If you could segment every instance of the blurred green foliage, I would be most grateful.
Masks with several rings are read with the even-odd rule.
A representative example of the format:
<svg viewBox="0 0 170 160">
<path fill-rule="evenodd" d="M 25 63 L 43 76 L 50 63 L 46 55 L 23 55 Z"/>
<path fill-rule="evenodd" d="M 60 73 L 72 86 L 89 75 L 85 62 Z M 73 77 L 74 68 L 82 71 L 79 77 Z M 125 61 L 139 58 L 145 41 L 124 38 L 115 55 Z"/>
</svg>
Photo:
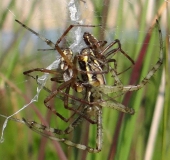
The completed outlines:
<svg viewBox="0 0 170 160">
<path fill-rule="evenodd" d="M 101 160 L 99 159 L 132 160 L 143 160 L 145 155 L 153 117 L 155 110 L 155 105 L 160 95 L 164 96 L 159 93 L 159 88 L 162 76 L 163 67 L 165 70 L 165 77 L 166 83 L 165 92 L 165 99 L 164 108 L 158 127 L 152 159 L 157 160 L 164 160 L 170 157 L 169 137 L 168 139 L 170 119 L 168 116 L 170 99 L 169 99 L 170 85 L 168 81 L 169 77 L 168 48 L 168 43 L 166 39 L 169 32 L 169 23 L 167 15 L 166 26 L 161 19 L 161 14 L 160 19 L 161 28 L 163 33 L 164 49 L 164 63 L 147 85 L 142 89 L 133 93 L 131 97 L 128 101 L 128 106 L 134 108 L 136 112 L 134 116 L 128 115 L 124 115 L 122 120 L 119 124 L 120 117 L 122 114 L 115 110 L 108 108 L 103 108 L 103 148 L 101 152 L 97 154 L 93 154 L 73 148 L 69 147 L 64 144 L 52 142 L 31 131 L 24 125 L 13 121 L 9 121 L 4 133 L 5 141 L 0 146 L 0 159 L 6 160 L 13 159 L 20 159 L 24 160 L 31 159 L 61 159 L 63 153 L 69 160 L 74 159 Z M 18 6 L 19 0 L 9 0 L 5 7 L 0 9 L 1 18 L 0 21 L 0 102 L 0 114 L 8 116 L 14 113 L 30 101 L 36 93 L 36 89 L 37 85 L 34 80 L 23 75 L 23 71 L 34 68 L 46 67 L 54 61 L 49 58 L 55 58 L 54 52 L 46 53 L 36 51 L 44 45 L 44 48 L 48 48 L 44 43 L 40 43 L 38 38 L 32 37 L 31 33 L 15 23 L 15 18 L 19 18 L 25 19 L 24 23 L 34 30 L 37 30 L 29 24 L 33 21 L 40 21 L 39 32 L 44 35 L 44 31 L 48 32 L 49 26 L 41 21 L 41 15 L 37 18 L 32 14 L 37 12 L 37 8 L 42 11 L 42 14 L 47 11 L 43 8 L 38 0 L 29 1 L 19 5 L 25 5 L 24 9 L 29 5 L 29 9 L 27 17 L 23 18 L 21 10 L 18 10 Z M 151 34 L 151 38 L 149 42 L 145 44 L 144 39 L 149 31 L 148 27 L 152 25 L 148 20 L 150 8 L 150 1 L 145 0 L 136 2 L 134 1 L 125 1 L 121 0 L 116 2 L 96 0 L 95 1 L 79 2 L 83 5 L 87 5 L 86 10 L 90 10 L 87 4 L 91 4 L 94 15 L 92 16 L 94 24 L 102 24 L 104 29 L 104 34 L 101 36 L 99 29 L 94 30 L 94 34 L 98 37 L 113 41 L 116 37 L 121 40 L 123 49 L 136 61 L 139 57 L 140 51 L 142 46 L 146 46 L 147 50 L 142 65 L 141 70 L 138 70 L 139 74 L 137 82 L 144 78 L 147 73 L 157 61 L 159 56 L 159 37 L 157 27 L 154 28 Z M 41 113 L 45 118 L 50 119 L 50 125 L 55 127 L 59 126 L 63 129 L 67 126 L 55 117 L 49 113 L 43 103 L 43 101 L 48 94 L 44 90 L 39 97 L 39 101 L 17 114 L 17 118 L 24 118 L 41 122 L 37 113 Z M 86 132 L 88 127 L 87 123 L 83 123 L 75 132 L 68 136 L 72 140 L 80 143 L 84 142 L 87 138 Z M 116 55 L 119 69 L 129 66 L 127 59 L 120 55 Z M 121 80 L 124 84 L 128 84 L 131 77 L 132 69 L 120 75 Z M 152 14 L 152 21 L 165 1 L 159 0 L 154 5 Z M 89 144 L 95 144 L 95 128 L 90 126 L 89 133 Z M 56 26 L 52 38 L 57 39 L 64 29 Z M 63 107 L 58 107 L 59 112 L 68 115 Z M 0 117 L 0 127 L 1 129 L 5 118 Z M 116 13 L 113 12 L 113 5 L 117 5 L 118 8 Z M 112 28 L 110 26 L 111 21 L 114 21 L 116 27 Z M 54 100 L 57 106 L 61 106 L 61 101 Z M 16 14 L 10 22 L 11 12 Z M 123 95 L 116 99 L 123 102 Z M 54 18 L 63 19 L 55 16 L 55 10 L 53 10 L 54 14 Z M 113 79 L 107 79 L 108 83 Z M 59 145 L 60 151 L 55 145 Z M 67 13 L 67 8 L 63 6 Z M 114 138 L 117 133 L 116 141 Z M 133 25 L 129 27 L 132 21 Z M 165 7 L 162 12 L 167 9 Z M 67 20 L 65 24 L 67 27 Z M 7 28 L 10 26 L 10 30 Z M 137 67 L 137 64 L 133 67 Z"/>
</svg>

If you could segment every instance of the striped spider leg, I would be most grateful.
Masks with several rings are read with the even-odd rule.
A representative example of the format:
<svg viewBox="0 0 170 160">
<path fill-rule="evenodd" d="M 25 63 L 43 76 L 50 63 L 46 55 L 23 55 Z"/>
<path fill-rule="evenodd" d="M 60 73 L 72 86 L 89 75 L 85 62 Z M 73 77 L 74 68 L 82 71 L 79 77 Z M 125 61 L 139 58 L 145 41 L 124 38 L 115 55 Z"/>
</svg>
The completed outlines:
<svg viewBox="0 0 170 160">
<path fill-rule="evenodd" d="M 56 140 L 57 141 L 62 142 L 69 146 L 79 148 L 77 149 L 85 150 L 92 153 L 97 153 L 101 151 L 102 147 L 102 119 L 101 114 L 102 116 L 101 108 L 100 110 L 97 106 L 96 109 L 95 107 L 96 111 L 97 115 L 96 114 L 97 128 L 96 146 L 97 147 L 93 148 L 82 144 L 75 143 L 65 138 L 59 138 L 55 136 L 50 135 L 47 133 L 63 134 L 67 134 L 69 133 L 83 120 L 81 116 L 80 116 L 71 124 L 70 125 L 65 131 L 57 130 L 59 129 L 50 128 L 46 126 L 39 124 L 34 121 L 28 121 L 23 118 L 23 120 L 28 127 L 32 130 L 43 136 L 44 136 L 52 140 Z M 88 109 L 86 108 L 84 108 L 84 110 Z"/>
</svg>

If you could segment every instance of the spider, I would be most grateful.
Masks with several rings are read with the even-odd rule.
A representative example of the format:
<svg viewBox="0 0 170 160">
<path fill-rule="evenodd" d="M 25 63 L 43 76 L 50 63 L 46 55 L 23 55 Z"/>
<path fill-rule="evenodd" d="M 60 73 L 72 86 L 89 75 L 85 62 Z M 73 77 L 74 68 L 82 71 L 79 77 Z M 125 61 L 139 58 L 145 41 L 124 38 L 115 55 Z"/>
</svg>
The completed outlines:
<svg viewBox="0 0 170 160">
<path fill-rule="evenodd" d="M 124 93 L 128 91 L 134 91 L 139 89 L 143 87 L 155 73 L 161 65 L 163 60 L 163 46 L 162 35 L 160 27 L 157 20 L 160 43 L 160 55 L 159 59 L 155 65 L 148 73 L 141 83 L 137 85 L 130 85 L 124 86 L 121 82 L 117 75 L 116 70 L 112 68 L 109 64 L 112 60 L 106 58 L 109 56 L 116 53 L 118 51 L 122 51 L 121 47 L 108 51 L 109 48 L 113 46 L 117 42 L 114 42 L 110 45 L 104 49 L 102 48 L 106 43 L 105 41 L 101 42 L 94 38 L 95 42 L 90 40 L 85 44 L 89 47 L 83 49 L 81 54 L 77 56 L 74 56 L 73 60 L 70 60 L 68 55 L 64 53 L 66 51 L 61 49 L 58 45 L 62 39 L 69 31 L 74 26 L 70 26 L 59 39 L 56 44 L 45 38 L 29 28 L 17 20 L 15 20 L 19 23 L 24 27 L 36 35 L 44 41 L 50 46 L 58 51 L 66 63 L 66 67 L 71 70 L 72 74 L 68 76 L 69 81 L 64 81 L 57 89 L 57 90 L 52 92 L 50 91 L 50 95 L 46 98 L 44 102 L 47 107 L 51 110 L 47 103 L 50 100 L 54 97 L 59 93 L 61 93 L 65 96 L 63 100 L 65 105 L 65 108 L 73 111 L 79 115 L 69 126 L 66 130 L 62 131 L 58 129 L 50 128 L 46 126 L 37 123 L 33 121 L 28 121 L 23 118 L 24 122 L 28 127 L 42 135 L 54 140 L 60 141 L 70 146 L 71 146 L 94 153 L 100 152 L 102 148 L 102 117 L 101 119 L 102 111 L 102 107 L 108 107 L 113 108 L 126 113 L 134 114 L 134 110 L 125 106 L 114 99 L 108 96 L 109 93 L 114 93 L 119 92 Z M 43 131 L 51 132 L 57 134 L 67 134 L 74 130 L 74 128 L 84 119 L 88 120 L 90 123 L 98 125 L 97 126 L 96 148 L 92 148 L 82 144 L 76 144 L 71 141 L 64 138 L 58 138 L 54 136 L 49 135 Z M 69 94 L 70 87 L 74 88 L 75 83 L 79 82 L 78 73 L 80 73 L 82 80 L 78 85 L 82 85 L 82 89 L 80 86 L 81 93 L 84 88 L 85 90 L 84 98 L 83 100 Z M 116 82 L 116 85 L 111 86 L 106 84 L 104 80 L 106 75 L 110 71 Z M 68 107 L 68 97 L 80 103 L 79 108 L 81 108 L 80 112 L 75 109 Z M 38 68 L 24 72 L 26 75 L 30 73 L 35 71 L 39 71 L 56 75 L 58 74 L 57 71 L 50 70 Z M 107 63 L 108 71 L 103 71 L 103 62 Z M 52 111 L 62 119 L 65 120 L 60 114 L 53 110 Z M 80 67 L 75 67 L 74 64 L 77 64 L 78 61 Z M 95 120 L 90 119 L 91 116 L 95 116 Z M 108 97 L 108 99 L 103 99 L 103 97 Z M 94 83 L 90 83 L 93 81 L 94 79 Z M 77 26 L 82 26 L 81 24 Z"/>
<path fill-rule="evenodd" d="M 30 70 L 24 72 L 25 75 L 29 75 L 31 72 L 38 71 L 46 73 L 48 73 L 56 75 L 56 79 L 55 77 L 50 80 L 56 81 L 60 74 L 60 77 L 62 77 L 61 74 L 63 74 L 63 78 L 65 82 L 60 86 L 59 86 L 57 90 L 50 94 L 44 101 L 45 106 L 49 109 L 51 110 L 58 116 L 62 119 L 67 122 L 68 121 L 57 112 L 53 110 L 52 109 L 48 104 L 49 101 L 62 90 L 68 87 L 70 87 L 74 88 L 74 90 L 81 92 L 88 84 L 97 86 L 103 84 L 105 84 L 103 74 L 109 72 L 107 71 L 102 71 L 104 70 L 100 67 L 99 60 L 102 64 L 101 59 L 94 60 L 96 59 L 94 55 L 93 54 L 93 50 L 96 48 L 91 47 L 92 49 L 88 48 L 84 48 L 81 52 L 80 55 L 75 56 L 73 60 L 71 61 L 72 56 L 73 52 L 69 49 L 61 49 L 58 45 L 66 35 L 72 28 L 77 26 L 86 27 L 97 27 L 94 25 L 70 25 L 65 31 L 55 44 L 41 35 L 29 28 L 18 20 L 15 21 L 17 22 L 37 36 L 48 44 L 52 49 L 56 49 L 62 57 L 64 62 L 66 65 L 61 68 L 65 72 L 59 73 L 58 70 L 50 70 L 42 68 L 37 68 Z M 77 61 L 80 63 L 80 59 L 82 56 L 87 58 L 89 56 L 91 60 L 92 61 L 88 62 L 89 66 L 84 69 L 79 70 L 75 65 Z M 77 72 L 84 73 L 84 75 L 88 75 L 88 77 L 86 81 L 86 83 L 77 83 Z M 106 44 L 106 42 L 97 41 L 97 39 L 93 37 L 93 36 L 89 34 L 87 36 L 87 32 L 85 32 L 83 38 L 87 45 L 88 45 L 88 40 L 94 39 L 92 40 L 96 42 L 94 43 L 101 43 Z M 121 48 L 120 41 L 117 49 L 112 49 L 114 50 L 109 51 L 109 55 L 113 53 L 113 54 L 119 50 L 130 59 L 130 61 L 134 63 L 133 61 Z M 117 40 L 103 50 L 106 52 L 109 49 L 116 43 L 119 41 Z M 98 65 L 94 65 L 96 69 L 95 68 L 92 72 L 89 68 L 92 66 L 92 63 Z M 78 112 L 78 111 L 65 105 L 65 108 Z M 74 99 L 77 99 L 72 97 L 74 96 L 66 96 Z M 108 62 L 112 62 L 112 59 L 109 59 Z M 88 80 L 89 77 L 91 77 L 91 80 Z M 98 46 L 101 48 L 103 45 Z M 99 78 L 94 77 L 97 75 Z M 80 64 L 81 67 L 84 64 Z M 68 93 L 65 93 L 65 95 L 68 95 Z M 104 61 L 104 56 L 102 57 Z M 105 60 L 107 57 L 106 55 Z M 82 100 L 78 100 L 81 101 L 82 103 Z M 89 63 L 92 62 L 91 64 Z M 116 77 L 115 80 L 117 79 Z M 85 81 L 84 79 L 83 82 Z"/>
</svg>

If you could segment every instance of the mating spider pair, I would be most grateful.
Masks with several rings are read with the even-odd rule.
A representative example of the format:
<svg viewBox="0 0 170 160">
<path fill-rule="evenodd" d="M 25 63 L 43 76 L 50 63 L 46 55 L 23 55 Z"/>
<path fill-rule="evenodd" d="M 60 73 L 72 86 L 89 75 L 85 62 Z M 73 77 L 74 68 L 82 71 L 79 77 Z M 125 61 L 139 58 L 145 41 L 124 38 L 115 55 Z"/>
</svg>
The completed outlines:
<svg viewBox="0 0 170 160">
<path fill-rule="evenodd" d="M 29 28 L 18 20 L 15 21 L 17 22 L 37 36 L 49 45 L 52 49 L 57 50 L 61 57 L 61 62 L 59 66 L 56 70 L 52 70 L 41 68 L 37 68 L 24 72 L 25 75 L 31 76 L 30 73 L 36 71 L 47 73 L 54 75 L 54 78 L 51 78 L 52 81 L 60 82 L 60 84 L 55 91 L 51 91 L 44 87 L 49 93 L 49 95 L 44 101 L 45 106 L 64 121 L 67 122 L 76 114 L 78 116 L 64 131 L 62 130 L 51 128 L 37 123 L 33 121 L 28 121 L 23 118 L 24 121 L 27 126 L 36 132 L 44 136 L 54 140 L 60 141 L 68 145 L 90 152 L 96 153 L 102 150 L 102 108 L 107 107 L 131 114 L 134 114 L 134 110 L 125 106 L 114 99 L 108 96 L 108 94 L 113 93 L 124 93 L 128 91 L 133 91 L 137 90 L 141 88 L 145 85 L 158 69 L 161 65 L 163 60 L 163 48 L 162 35 L 160 27 L 158 21 L 157 22 L 160 42 L 160 54 L 159 59 L 155 65 L 148 73 L 141 83 L 137 85 L 130 85 L 124 86 L 121 82 L 118 76 L 116 65 L 116 60 L 112 58 L 117 52 L 121 53 L 130 60 L 133 65 L 134 61 L 121 49 L 121 45 L 118 39 L 110 44 L 105 48 L 106 41 L 99 41 L 93 36 L 89 33 L 85 32 L 83 36 L 84 41 L 87 46 L 81 50 L 81 52 L 74 56 L 73 55 L 71 50 L 67 48 L 62 50 L 59 46 L 59 44 L 62 40 L 73 27 L 96 27 L 91 25 L 73 25 L 69 26 L 63 34 L 58 40 L 55 44 L 41 35 Z M 71 141 L 64 138 L 59 138 L 50 135 L 43 131 L 50 132 L 61 135 L 70 133 L 78 126 L 84 118 L 92 124 L 96 124 L 97 128 L 96 143 L 96 147 L 92 148 L 82 144 L 77 144 Z M 48 103 L 49 101 L 58 95 L 59 93 L 64 103 L 64 107 L 69 110 L 73 111 L 73 114 L 67 119 L 51 107 Z M 114 80 L 114 85 L 106 85 L 105 76 L 110 72 Z M 80 93 L 82 97 L 80 98 L 71 94 L 70 89 L 72 89 Z M 118 44 L 118 47 L 110 50 L 108 50 L 117 44 Z M 110 64 L 112 62 L 115 64 L 113 69 Z M 75 102 L 80 104 L 75 108 Z"/>
</svg>

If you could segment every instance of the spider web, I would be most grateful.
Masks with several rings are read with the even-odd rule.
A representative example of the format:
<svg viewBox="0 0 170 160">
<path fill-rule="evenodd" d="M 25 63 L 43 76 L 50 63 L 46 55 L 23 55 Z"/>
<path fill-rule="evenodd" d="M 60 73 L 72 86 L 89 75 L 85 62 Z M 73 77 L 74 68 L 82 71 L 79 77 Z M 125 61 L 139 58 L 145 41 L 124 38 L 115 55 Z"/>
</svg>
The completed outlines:
<svg viewBox="0 0 170 160">
<path fill-rule="evenodd" d="M 120 40 L 122 45 L 128 42 L 128 44 L 141 45 L 142 41 L 137 42 L 137 38 L 139 34 L 145 35 L 147 31 L 140 31 L 139 28 L 135 22 L 135 17 L 130 21 L 125 22 L 124 28 L 120 27 L 122 25 L 118 23 L 116 25 L 114 20 L 122 21 L 122 15 L 118 15 L 118 13 L 125 13 L 131 6 L 132 10 L 132 13 L 128 14 L 128 18 L 131 18 L 132 14 L 139 15 L 138 10 L 137 3 L 132 0 L 128 0 L 126 4 L 125 8 L 121 8 L 118 1 L 114 2 L 110 2 L 109 6 L 104 0 L 101 4 L 96 0 L 92 3 L 90 0 L 84 1 L 86 2 L 75 0 L 56 1 L 52 0 L 41 0 L 41 2 L 38 0 L 16 0 L 15 3 L 19 6 L 16 11 L 14 4 L 10 6 L 11 4 L 5 3 L 1 6 L 5 7 L 8 12 L 8 21 L 4 25 L 4 31 L 9 31 L 13 25 L 14 19 L 18 19 L 22 22 L 29 20 L 29 27 L 36 31 L 41 29 L 41 24 L 46 27 L 38 32 L 46 37 L 50 37 L 50 41 L 51 39 L 54 43 L 57 39 L 70 24 L 93 24 L 98 25 L 99 20 L 105 15 L 98 12 L 101 7 L 107 6 L 111 12 L 108 13 L 107 28 L 102 27 L 103 31 L 108 42 L 112 42 L 114 36 L 114 39 L 117 38 Z M 77 27 L 72 30 L 70 34 L 66 39 L 66 46 L 68 46 L 76 53 L 85 45 L 82 41 L 82 36 L 84 31 L 81 27 Z M 38 82 L 42 85 L 37 86 L 37 92 L 29 102 L 16 112 L 6 118 L 2 129 L 1 142 L 3 141 L 3 133 L 9 119 L 27 107 L 34 102 L 38 101 L 39 94 L 41 90 L 46 83 L 49 79 L 49 74 L 45 74 L 38 78 Z M 57 68 L 60 61 L 59 56 L 56 52 L 44 52 L 38 53 L 43 55 L 41 60 L 43 64 L 43 68 L 53 69 Z M 35 50 L 39 48 L 43 48 L 44 43 L 40 40 L 34 35 L 28 31 L 21 27 L 20 30 L 25 30 L 26 34 L 26 38 L 22 40 L 20 48 L 21 52 L 22 52 L 27 39 L 31 39 L 34 43 L 30 43 L 33 49 L 29 49 L 31 48 L 26 46 L 28 54 L 35 54 Z M 29 16 L 32 5 L 34 8 L 33 15 Z M 46 32 L 49 28 L 53 32 Z M 4 51 L 7 47 L 4 43 Z M 129 53 L 128 47 L 125 51 Z M 93 4 L 94 4 L 98 10 L 94 8 Z M 92 28 L 89 28 L 85 30 L 92 30 Z M 28 83 L 23 81 L 18 83 Z M 124 29 L 129 29 L 129 32 L 128 32 Z M 3 47 L 3 42 L 1 39 L 1 43 Z M 149 15 L 147 20 L 149 23 Z M 50 60 L 55 58 L 55 61 Z M 10 41 L 9 39 L 3 41 Z M 156 45 L 159 43 L 155 43 L 155 47 Z M 137 55 L 133 55 L 133 59 L 134 57 Z M 18 27 L 16 23 L 15 26 Z M 22 7 L 24 3 L 24 7 Z M 119 10 L 120 12 L 116 11 Z"/>
</svg>

